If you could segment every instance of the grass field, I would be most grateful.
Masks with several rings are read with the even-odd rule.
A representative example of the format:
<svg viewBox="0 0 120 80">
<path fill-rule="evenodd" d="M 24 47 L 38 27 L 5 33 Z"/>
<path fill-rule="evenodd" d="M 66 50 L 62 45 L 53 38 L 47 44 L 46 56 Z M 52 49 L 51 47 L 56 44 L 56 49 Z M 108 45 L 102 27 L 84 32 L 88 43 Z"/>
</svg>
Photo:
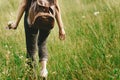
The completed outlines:
<svg viewBox="0 0 120 80">
<path fill-rule="evenodd" d="M 60 8 L 61 6 L 62 18 L 63 20 L 66 33 L 66 40 L 64 41 L 60 41 L 58 37 L 58 29 L 57 24 L 55 27 L 52 31 L 48 39 L 48 44 L 47 44 L 49 52 L 48 71 L 49 71 L 48 80 L 120 80 L 120 0 L 59 0 Z M 5 27 L 8 21 L 11 20 L 15 20 L 17 12 L 17 8 L 19 3 L 19 0 L 0 0 L 0 80 L 29 80 L 28 77 L 31 74 L 27 73 L 30 72 L 28 68 L 25 63 L 26 59 L 25 39 L 24 35 L 23 18 L 21 21 L 17 30 L 6 30 Z M 39 65 L 37 69 L 38 74 L 39 76 Z"/>
</svg>

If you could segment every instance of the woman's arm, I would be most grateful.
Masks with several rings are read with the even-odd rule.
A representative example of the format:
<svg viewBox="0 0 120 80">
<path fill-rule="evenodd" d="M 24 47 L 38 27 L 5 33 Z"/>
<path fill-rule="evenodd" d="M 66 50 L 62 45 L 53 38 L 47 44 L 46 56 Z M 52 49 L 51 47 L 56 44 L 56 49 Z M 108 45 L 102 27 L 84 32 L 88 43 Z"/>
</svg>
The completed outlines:
<svg viewBox="0 0 120 80">
<path fill-rule="evenodd" d="M 56 6 L 55 4 L 56 8 L 56 13 L 55 17 L 58 24 L 59 30 L 59 36 L 60 40 L 64 40 L 65 38 L 65 31 L 63 25 L 62 18 L 61 17 L 60 8 L 57 0 L 56 1 Z"/>
<path fill-rule="evenodd" d="M 20 21 L 25 10 L 27 4 L 27 0 L 22 0 L 19 5 L 18 10 L 17 17 L 15 22 L 11 22 L 9 23 L 8 24 L 9 29 L 16 29 Z"/>
</svg>

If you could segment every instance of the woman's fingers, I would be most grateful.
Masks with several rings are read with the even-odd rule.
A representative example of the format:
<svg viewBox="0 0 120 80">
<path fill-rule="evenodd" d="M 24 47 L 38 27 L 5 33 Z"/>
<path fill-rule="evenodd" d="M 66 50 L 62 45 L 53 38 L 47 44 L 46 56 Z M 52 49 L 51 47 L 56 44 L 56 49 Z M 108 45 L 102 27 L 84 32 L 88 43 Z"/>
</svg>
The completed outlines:
<svg viewBox="0 0 120 80">
<path fill-rule="evenodd" d="M 7 29 L 16 29 L 17 27 L 15 23 L 16 22 L 10 21 L 9 21 L 7 25 Z"/>
<path fill-rule="evenodd" d="M 61 40 L 65 40 L 65 30 L 63 29 L 62 28 L 59 32 L 59 39 Z"/>
</svg>

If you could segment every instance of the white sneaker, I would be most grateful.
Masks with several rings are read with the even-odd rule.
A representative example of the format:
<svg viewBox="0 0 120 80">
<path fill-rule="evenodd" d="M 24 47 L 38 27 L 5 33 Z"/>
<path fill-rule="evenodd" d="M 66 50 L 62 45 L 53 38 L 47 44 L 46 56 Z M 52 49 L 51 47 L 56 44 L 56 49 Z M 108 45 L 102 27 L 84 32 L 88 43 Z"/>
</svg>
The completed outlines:
<svg viewBox="0 0 120 80">
<path fill-rule="evenodd" d="M 48 73 L 47 69 L 42 69 L 40 73 L 40 76 L 44 78 L 47 77 Z"/>
</svg>

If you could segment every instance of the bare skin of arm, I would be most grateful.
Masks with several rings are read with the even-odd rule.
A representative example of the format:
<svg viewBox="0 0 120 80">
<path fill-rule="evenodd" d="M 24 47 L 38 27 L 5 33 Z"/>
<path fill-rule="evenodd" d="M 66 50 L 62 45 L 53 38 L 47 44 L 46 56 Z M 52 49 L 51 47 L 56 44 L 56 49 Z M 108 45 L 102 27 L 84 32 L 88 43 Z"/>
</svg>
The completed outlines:
<svg viewBox="0 0 120 80">
<path fill-rule="evenodd" d="M 56 1 L 56 16 L 55 16 L 59 29 L 59 39 L 61 40 L 65 40 L 65 31 L 63 25 L 62 18 L 61 17 L 60 8 L 57 0 Z"/>
<path fill-rule="evenodd" d="M 20 21 L 25 10 L 27 4 L 27 0 L 22 0 L 19 5 L 18 10 L 17 17 L 15 22 L 11 22 L 10 21 L 9 26 L 10 24 L 9 29 L 16 29 Z"/>
</svg>

